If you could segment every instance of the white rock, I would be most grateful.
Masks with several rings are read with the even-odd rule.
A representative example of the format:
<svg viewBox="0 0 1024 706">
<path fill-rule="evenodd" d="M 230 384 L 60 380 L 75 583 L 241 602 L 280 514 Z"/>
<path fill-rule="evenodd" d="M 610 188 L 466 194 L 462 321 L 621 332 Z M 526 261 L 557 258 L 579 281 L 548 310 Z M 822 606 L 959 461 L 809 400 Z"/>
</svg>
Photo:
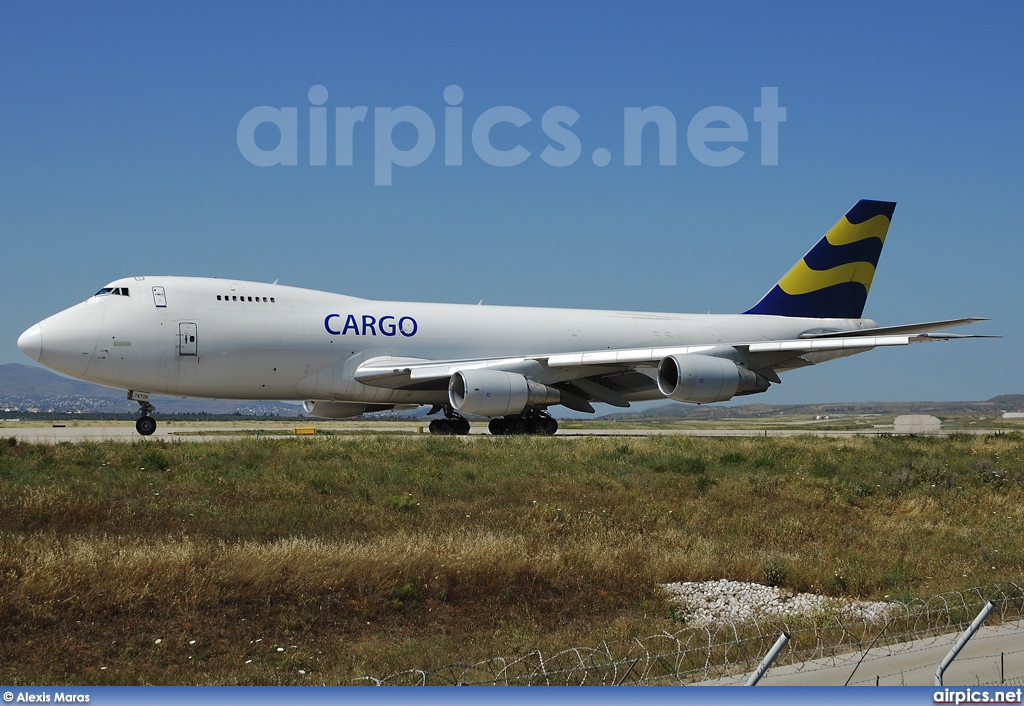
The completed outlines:
<svg viewBox="0 0 1024 706">
<path fill-rule="evenodd" d="M 757 584 L 732 581 L 722 579 L 717 581 L 672 583 L 663 585 L 675 602 L 686 609 L 686 620 L 689 625 L 702 626 L 746 619 L 754 615 L 765 617 L 792 617 L 800 615 L 808 615 L 821 610 L 838 610 L 847 617 L 877 621 L 884 620 L 896 604 L 881 602 L 868 602 L 834 598 L 815 594 L 793 594 L 786 590 Z"/>
</svg>

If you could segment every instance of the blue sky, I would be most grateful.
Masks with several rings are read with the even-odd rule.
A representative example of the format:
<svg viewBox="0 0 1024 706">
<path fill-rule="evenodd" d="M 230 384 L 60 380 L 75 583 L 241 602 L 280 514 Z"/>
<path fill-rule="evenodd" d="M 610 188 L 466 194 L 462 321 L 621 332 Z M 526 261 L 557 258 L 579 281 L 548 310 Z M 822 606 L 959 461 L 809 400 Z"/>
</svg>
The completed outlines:
<svg viewBox="0 0 1024 706">
<path fill-rule="evenodd" d="M 1024 242 L 1019 213 L 1024 187 L 1023 5 L 1009 2 L 977 6 L 936 4 L 590 3 L 260 3 L 8 3 L 0 4 L 0 212 L 1 362 L 30 362 L 14 345 L 21 330 L 125 275 L 183 274 L 273 281 L 373 298 L 720 313 L 747 309 L 860 197 L 899 202 L 864 314 L 884 325 L 971 315 L 994 319 L 972 329 L 1005 338 L 882 350 L 793 374 L 756 401 L 797 402 L 984 398 L 1024 390 L 1021 294 Z M 420 165 L 393 168 L 391 186 L 375 186 L 375 108 L 418 107 L 436 128 L 436 144 Z M 244 114 L 260 105 L 297 110 L 297 165 L 260 167 L 245 159 L 236 134 Z M 690 120 L 710 106 L 725 106 L 743 118 L 748 140 L 714 145 L 744 152 L 730 167 L 706 166 L 686 143 Z M 641 166 L 624 166 L 624 109 L 665 107 L 677 120 L 676 164 L 661 166 L 653 127 L 644 132 Z M 496 167 L 480 159 L 470 136 L 476 119 L 497 106 L 515 106 L 531 118 L 522 127 L 499 123 L 490 134 L 495 149 L 525 148 L 531 155 L 518 166 Z M 542 116 L 554 106 L 567 106 L 580 115 L 572 128 L 582 152 L 569 166 L 552 167 L 539 157 L 546 146 L 561 148 L 542 127 Z M 776 87 L 787 117 L 778 130 L 778 166 L 761 165 L 762 126 L 753 120 L 763 87 Z M 309 165 L 309 89 L 327 89 L 328 165 Z M 462 88 L 463 164 L 445 166 L 445 87 Z M 334 164 L 334 108 L 367 106 L 369 115 L 353 129 L 353 166 Z M 412 149 L 418 133 L 406 123 L 391 133 L 395 149 Z M 276 145 L 276 128 L 263 124 L 252 137 L 262 150 Z M 592 153 L 607 148 L 611 163 L 596 167 Z"/>
</svg>

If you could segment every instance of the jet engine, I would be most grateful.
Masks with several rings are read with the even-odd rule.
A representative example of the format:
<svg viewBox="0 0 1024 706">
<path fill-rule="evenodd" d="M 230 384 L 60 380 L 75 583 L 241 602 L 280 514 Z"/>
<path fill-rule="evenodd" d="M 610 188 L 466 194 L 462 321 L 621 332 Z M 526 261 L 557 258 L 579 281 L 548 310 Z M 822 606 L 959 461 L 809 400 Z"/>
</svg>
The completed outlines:
<svg viewBox="0 0 1024 706">
<path fill-rule="evenodd" d="M 355 417 L 368 412 L 385 411 L 393 408 L 393 405 L 372 404 L 345 402 L 319 401 L 308 400 L 303 402 L 303 408 L 307 414 L 317 417 L 331 419 L 341 419 Z"/>
<path fill-rule="evenodd" d="M 659 364 L 657 378 L 658 389 L 667 397 L 679 401 L 695 403 L 705 403 L 725 401 L 737 395 L 752 394 L 765 391 L 771 385 L 768 380 L 747 369 L 738 367 L 732 360 L 697 354 L 667 356 Z"/>
<path fill-rule="evenodd" d="M 464 414 L 492 417 L 518 414 L 528 407 L 542 407 L 559 403 L 560 393 L 557 389 L 529 380 L 520 374 L 488 369 L 475 369 L 456 372 L 451 377 L 449 384 L 449 400 L 455 411 Z"/>
</svg>

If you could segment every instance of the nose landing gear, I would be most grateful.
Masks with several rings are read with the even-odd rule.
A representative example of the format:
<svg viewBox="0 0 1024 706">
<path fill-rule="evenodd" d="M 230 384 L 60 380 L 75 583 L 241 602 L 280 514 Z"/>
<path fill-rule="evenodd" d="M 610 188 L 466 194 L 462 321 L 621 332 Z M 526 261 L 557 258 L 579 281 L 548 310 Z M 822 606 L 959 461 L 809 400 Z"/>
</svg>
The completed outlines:
<svg viewBox="0 0 1024 706">
<path fill-rule="evenodd" d="M 155 411 L 155 407 L 149 402 L 149 394 L 129 390 L 127 396 L 129 400 L 137 402 L 140 406 L 140 411 L 142 415 L 136 422 L 136 429 L 139 434 L 143 436 L 148 436 L 153 434 L 157 427 L 157 422 L 151 415 Z"/>
<path fill-rule="evenodd" d="M 136 422 L 136 429 L 140 435 L 147 436 L 151 435 L 155 432 L 157 425 L 155 419 L 147 414 L 139 418 Z"/>
</svg>

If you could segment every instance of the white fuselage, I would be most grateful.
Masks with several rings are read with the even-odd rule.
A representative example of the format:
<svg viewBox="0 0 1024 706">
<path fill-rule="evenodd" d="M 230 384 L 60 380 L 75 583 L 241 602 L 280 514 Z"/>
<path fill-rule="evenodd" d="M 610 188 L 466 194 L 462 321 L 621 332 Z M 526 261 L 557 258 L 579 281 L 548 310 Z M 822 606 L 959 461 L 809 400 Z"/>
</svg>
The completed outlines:
<svg viewBox="0 0 1024 706">
<path fill-rule="evenodd" d="M 110 387 L 189 397 L 284 400 L 312 399 L 357 401 L 378 404 L 443 404 L 447 394 L 436 390 L 394 390 L 361 384 L 352 377 L 358 364 L 377 357 L 454 360 L 632 348 L 753 342 L 793 338 L 810 329 L 854 330 L 875 325 L 871 320 L 821 319 L 740 315 L 706 315 L 378 301 L 285 286 L 221 279 L 181 277 L 137 277 L 114 281 L 107 288 L 126 288 L 128 296 L 107 294 L 93 297 L 38 323 L 38 362 L 71 376 Z M 844 353 L 818 354 L 815 363 Z M 662 398 L 657 392 L 630 399 Z"/>
</svg>

